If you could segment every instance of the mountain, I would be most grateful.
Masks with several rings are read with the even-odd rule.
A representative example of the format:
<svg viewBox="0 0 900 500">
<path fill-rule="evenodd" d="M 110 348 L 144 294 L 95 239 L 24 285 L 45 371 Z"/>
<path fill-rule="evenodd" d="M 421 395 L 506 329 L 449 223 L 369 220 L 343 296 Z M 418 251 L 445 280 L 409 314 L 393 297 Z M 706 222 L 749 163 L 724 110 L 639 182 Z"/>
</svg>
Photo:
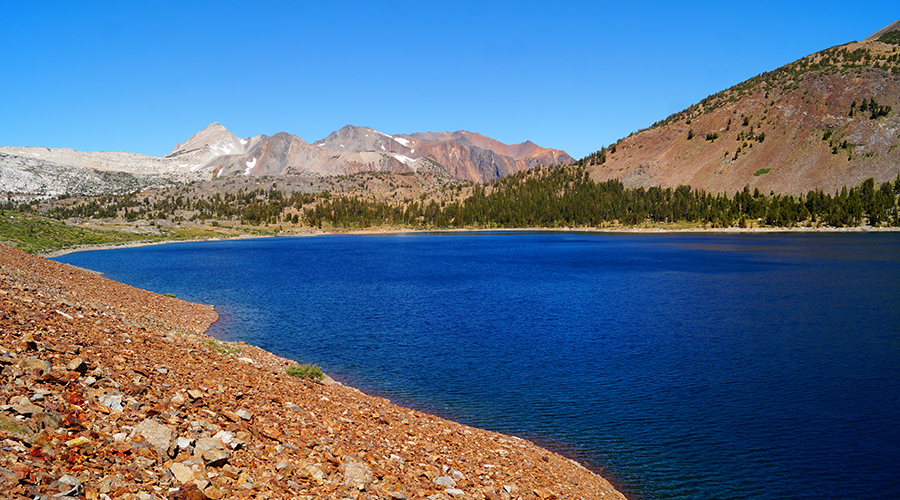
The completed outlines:
<svg viewBox="0 0 900 500">
<path fill-rule="evenodd" d="M 597 180 L 619 179 L 628 187 L 674 187 L 687 185 L 710 192 L 734 192 L 747 187 L 765 192 L 804 194 L 811 190 L 833 193 L 845 186 L 853 186 L 870 177 L 879 183 L 895 179 L 900 172 L 900 26 L 899 20 L 860 42 L 853 42 L 821 51 L 717 93 L 645 130 L 633 134 L 581 161 Z"/>
<path fill-rule="evenodd" d="M 538 166 L 571 162 L 572 158 L 562 151 L 542 148 L 530 142 L 510 146 L 471 132 L 432 133 L 392 136 L 367 127 L 346 126 L 311 144 L 294 135 L 282 132 L 270 137 L 265 135 L 239 138 L 218 123 L 212 123 L 161 158 L 130 153 L 85 152 L 67 149 L 0 147 L 0 192 L 46 195 L 96 195 L 127 192 L 152 187 L 234 176 L 272 176 L 295 175 L 328 176 L 350 174 L 367 171 L 402 173 L 407 172 L 426 172 L 442 177 L 482 182 Z"/>
</svg>

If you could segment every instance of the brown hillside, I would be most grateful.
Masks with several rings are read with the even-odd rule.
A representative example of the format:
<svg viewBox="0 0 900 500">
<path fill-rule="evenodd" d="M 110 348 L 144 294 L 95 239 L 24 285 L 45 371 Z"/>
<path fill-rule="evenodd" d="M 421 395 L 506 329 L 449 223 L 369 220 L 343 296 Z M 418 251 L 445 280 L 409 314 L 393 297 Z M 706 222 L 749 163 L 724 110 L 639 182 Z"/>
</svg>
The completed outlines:
<svg viewBox="0 0 900 500">
<path fill-rule="evenodd" d="M 716 94 L 652 127 L 619 141 L 614 154 L 608 151 L 606 163 L 589 166 L 592 176 L 600 181 L 619 177 L 627 187 L 688 185 L 711 192 L 735 192 L 746 186 L 768 192 L 803 194 L 816 188 L 830 194 L 845 186 L 853 186 L 872 176 L 879 183 L 895 179 L 900 173 L 900 45 L 872 41 L 864 43 L 852 43 L 820 52 Z M 892 109 L 884 116 L 873 117 L 870 106 L 860 112 L 863 101 L 870 103 L 873 98 L 879 107 L 888 106 Z"/>
</svg>

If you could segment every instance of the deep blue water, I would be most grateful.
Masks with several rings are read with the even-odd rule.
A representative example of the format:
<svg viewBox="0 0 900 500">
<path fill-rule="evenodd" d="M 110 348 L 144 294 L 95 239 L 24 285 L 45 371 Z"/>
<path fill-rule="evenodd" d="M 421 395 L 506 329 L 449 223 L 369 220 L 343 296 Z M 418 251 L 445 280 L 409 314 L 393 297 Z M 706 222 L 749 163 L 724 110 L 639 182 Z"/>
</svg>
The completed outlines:
<svg viewBox="0 0 900 500">
<path fill-rule="evenodd" d="M 282 238 L 179 244 L 76 253 L 56 259 L 102 272 L 113 280 L 215 306 L 222 319 L 209 332 L 223 340 L 244 340 L 296 361 L 317 363 L 337 379 L 404 404 L 477 426 L 533 439 L 594 467 L 633 499 L 737 499 L 900 498 L 900 264 L 900 234 L 784 234 L 774 235 L 517 233 L 513 234 L 435 234 Z"/>
</svg>

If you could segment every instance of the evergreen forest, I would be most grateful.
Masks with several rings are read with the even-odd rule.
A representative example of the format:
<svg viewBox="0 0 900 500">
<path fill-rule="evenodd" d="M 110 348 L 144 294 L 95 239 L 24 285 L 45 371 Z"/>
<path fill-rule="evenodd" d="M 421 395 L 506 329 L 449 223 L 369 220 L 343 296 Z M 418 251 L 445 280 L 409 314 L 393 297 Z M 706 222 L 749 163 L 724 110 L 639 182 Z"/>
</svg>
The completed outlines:
<svg viewBox="0 0 900 500">
<path fill-rule="evenodd" d="M 397 200 L 379 200 L 369 194 L 295 193 L 288 195 L 274 188 L 245 190 L 235 193 L 218 193 L 200 197 L 175 194 L 153 198 L 136 194 L 107 196 L 42 207 L 36 202 L 15 206 L 9 201 L 5 208 L 42 214 L 59 220 L 111 218 L 208 222 L 235 221 L 250 225 L 299 225 L 319 228 L 354 229 L 381 227 L 425 229 L 480 228 L 583 228 L 652 225 L 690 224 L 705 227 L 809 227 L 900 226 L 898 199 L 900 195 L 900 175 L 895 181 L 878 184 L 870 178 L 858 186 L 831 193 L 812 191 L 799 196 L 752 191 L 747 187 L 733 194 L 709 193 L 685 185 L 674 188 L 627 188 L 618 180 L 599 182 L 592 180 L 584 166 L 541 167 L 482 184 L 444 188 L 430 196 Z"/>
</svg>

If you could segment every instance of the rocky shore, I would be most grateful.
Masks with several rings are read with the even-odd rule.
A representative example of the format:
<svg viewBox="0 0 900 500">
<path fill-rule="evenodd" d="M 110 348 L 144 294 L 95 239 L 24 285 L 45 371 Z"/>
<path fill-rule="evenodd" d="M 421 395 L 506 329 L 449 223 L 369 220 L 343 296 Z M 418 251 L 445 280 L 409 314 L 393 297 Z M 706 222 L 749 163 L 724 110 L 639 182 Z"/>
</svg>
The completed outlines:
<svg viewBox="0 0 900 500">
<path fill-rule="evenodd" d="M 473 428 L 402 407 L 336 383 L 295 378 L 284 373 L 290 362 L 248 344 L 219 342 L 203 333 L 218 318 L 212 306 L 193 304 L 130 287 L 89 272 L 0 245 L 0 490 L 10 499 L 217 499 L 224 498 L 487 499 L 624 498 L 606 480 L 570 460 L 521 439 Z"/>
</svg>

